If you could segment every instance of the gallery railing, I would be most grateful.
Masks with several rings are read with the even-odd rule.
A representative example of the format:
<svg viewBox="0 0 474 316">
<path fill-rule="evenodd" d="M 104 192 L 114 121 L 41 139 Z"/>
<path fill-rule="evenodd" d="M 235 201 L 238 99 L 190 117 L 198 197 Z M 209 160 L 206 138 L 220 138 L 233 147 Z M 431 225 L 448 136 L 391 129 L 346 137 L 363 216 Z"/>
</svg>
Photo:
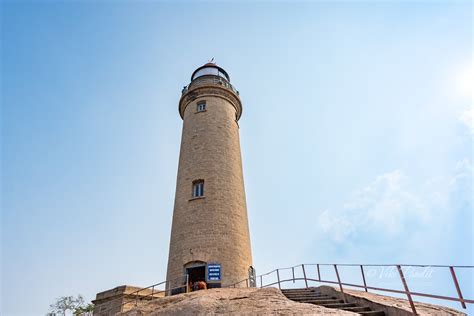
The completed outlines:
<svg viewBox="0 0 474 316">
<path fill-rule="evenodd" d="M 189 89 L 200 86 L 209 85 L 209 84 L 214 85 L 219 85 L 229 89 L 238 95 L 239 95 L 239 91 L 235 89 L 235 87 L 229 83 L 229 82 L 224 79 L 217 76 L 209 75 L 205 76 L 203 76 L 196 79 L 192 81 L 189 85 L 184 87 L 182 90 L 182 94 L 185 94 Z"/>
<path fill-rule="evenodd" d="M 339 286 L 340 292 L 344 294 L 344 286 L 359 288 L 363 289 L 367 292 L 370 290 L 402 294 L 406 295 L 413 313 L 417 315 L 416 307 L 412 298 L 414 296 L 424 297 L 442 300 L 455 301 L 460 303 L 462 308 L 466 309 L 466 304 L 474 304 L 474 299 L 464 299 L 456 274 L 455 269 L 472 269 L 469 271 L 474 271 L 474 266 L 457 266 L 435 265 L 415 265 L 393 264 L 302 264 L 291 267 L 276 269 L 267 273 L 256 276 L 256 284 L 260 283 L 260 288 L 276 286 L 281 290 L 282 284 L 287 282 L 304 281 L 306 289 L 308 286 L 309 282 L 313 282 L 335 284 Z M 403 269 L 408 267 L 415 268 L 438 268 L 449 269 L 451 275 L 452 281 L 457 293 L 457 297 L 439 295 L 410 291 L 408 285 Z M 364 270 L 366 267 L 389 267 L 397 270 L 404 290 L 399 290 L 372 286 L 368 286 Z M 360 269 L 361 279 L 363 284 L 356 284 L 344 282 L 341 279 L 338 267 L 356 267 Z M 336 280 L 326 280 L 322 278 L 321 267 L 328 266 L 334 269 Z M 225 287 L 248 287 L 250 282 L 248 278 Z M 291 270 L 292 274 L 292 278 L 282 279 L 280 276 L 280 272 L 284 270 Z M 276 276 L 276 281 L 264 284 L 263 278 L 271 275 Z M 307 272 L 312 268 L 317 274 L 317 278 L 311 278 L 307 276 Z M 295 277 L 295 270 L 301 269 L 302 277 Z"/>
</svg>

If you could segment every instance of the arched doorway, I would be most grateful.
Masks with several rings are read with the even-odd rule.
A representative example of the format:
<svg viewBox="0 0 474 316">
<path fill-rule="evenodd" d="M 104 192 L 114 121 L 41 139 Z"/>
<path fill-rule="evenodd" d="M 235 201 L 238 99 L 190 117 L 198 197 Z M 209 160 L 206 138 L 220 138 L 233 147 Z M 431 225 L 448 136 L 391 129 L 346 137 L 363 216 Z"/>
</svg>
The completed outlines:
<svg viewBox="0 0 474 316">
<path fill-rule="evenodd" d="M 195 282 L 197 282 L 201 281 L 206 282 L 206 264 L 208 263 L 201 261 L 192 261 L 184 265 L 184 271 L 188 276 L 188 286 L 192 286 Z"/>
</svg>

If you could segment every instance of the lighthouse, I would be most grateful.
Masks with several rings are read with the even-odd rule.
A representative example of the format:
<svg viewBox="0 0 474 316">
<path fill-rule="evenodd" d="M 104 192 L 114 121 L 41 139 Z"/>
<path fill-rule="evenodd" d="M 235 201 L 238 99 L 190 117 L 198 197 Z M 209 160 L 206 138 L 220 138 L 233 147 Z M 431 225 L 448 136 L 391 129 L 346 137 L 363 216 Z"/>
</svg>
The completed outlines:
<svg viewBox="0 0 474 316">
<path fill-rule="evenodd" d="M 171 294 L 180 293 L 179 289 L 173 290 L 174 284 L 180 284 L 175 280 L 182 280 L 184 276 L 189 283 L 204 281 L 211 288 L 227 286 L 254 276 L 252 261 L 250 240 L 239 136 L 239 120 L 242 114 L 242 104 L 237 90 L 231 84 L 229 75 L 224 69 L 211 62 L 198 68 L 192 73 L 189 85 L 183 88 L 179 104 L 179 113 L 183 121 L 181 144 L 170 243 L 167 273 L 168 287 Z M 239 285 L 246 286 L 246 281 Z"/>
</svg>

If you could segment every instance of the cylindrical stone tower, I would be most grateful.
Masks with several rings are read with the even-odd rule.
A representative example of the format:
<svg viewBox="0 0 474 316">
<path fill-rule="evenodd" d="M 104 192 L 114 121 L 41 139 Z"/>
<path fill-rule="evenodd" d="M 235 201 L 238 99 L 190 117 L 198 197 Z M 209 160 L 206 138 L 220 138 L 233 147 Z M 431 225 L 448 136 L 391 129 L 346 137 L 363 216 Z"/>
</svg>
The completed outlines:
<svg viewBox="0 0 474 316">
<path fill-rule="evenodd" d="M 247 278 L 253 273 L 251 251 L 240 147 L 238 121 L 242 113 L 242 107 L 238 92 L 230 83 L 230 79 L 225 70 L 213 63 L 208 63 L 194 71 L 191 77 L 191 83 L 183 89 L 179 105 L 179 112 L 183 122 L 182 135 L 170 245 L 167 276 L 170 283 L 168 288 L 172 288 L 175 281 L 188 274 L 190 284 L 200 281 L 205 281 L 209 288 L 225 286 Z M 180 293 L 179 289 L 170 293 Z"/>
</svg>

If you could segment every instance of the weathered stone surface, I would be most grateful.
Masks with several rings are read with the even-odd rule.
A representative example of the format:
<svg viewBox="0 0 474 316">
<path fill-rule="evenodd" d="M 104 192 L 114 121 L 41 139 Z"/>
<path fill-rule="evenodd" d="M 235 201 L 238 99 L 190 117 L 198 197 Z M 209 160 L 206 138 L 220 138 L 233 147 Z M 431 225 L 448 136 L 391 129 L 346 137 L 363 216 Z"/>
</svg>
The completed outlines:
<svg viewBox="0 0 474 316">
<path fill-rule="evenodd" d="M 180 111 L 183 118 L 182 136 L 169 253 L 167 280 L 170 280 L 170 288 L 178 286 L 185 273 L 185 267 L 195 262 L 204 263 L 221 263 L 221 283 L 225 286 L 248 278 L 248 269 L 252 264 L 252 260 L 240 147 L 238 117 L 241 111 L 240 99 L 230 88 L 217 84 L 197 85 L 197 81 L 206 80 L 201 77 L 192 82 L 193 87 L 184 94 L 180 103 Z M 192 198 L 192 183 L 197 180 L 204 180 L 204 197 Z M 197 112 L 197 103 L 206 101 L 206 111 Z"/>
<path fill-rule="evenodd" d="M 120 315 L 134 316 L 145 315 L 230 315 L 297 315 L 357 315 L 355 313 L 326 308 L 310 304 L 298 303 L 287 299 L 278 289 L 272 288 L 259 289 L 253 288 L 228 288 L 226 289 L 215 289 L 200 291 L 161 298 L 139 306 L 138 307 Z"/>
<path fill-rule="evenodd" d="M 113 315 L 119 312 L 128 310 L 135 306 L 135 300 L 150 300 L 153 298 L 164 296 L 164 292 L 157 292 L 150 289 L 144 289 L 139 287 L 127 285 L 123 285 L 96 294 L 96 299 L 92 301 L 94 308 L 93 315 L 103 316 L 104 315 Z"/>
<path fill-rule="evenodd" d="M 344 289 L 345 299 L 349 302 L 367 306 L 374 310 L 384 311 L 387 316 L 408 316 L 413 315 L 410 304 L 409 304 L 408 300 L 389 296 L 380 295 L 373 293 L 362 291 Z M 423 303 L 415 301 L 415 305 L 418 315 L 441 315 L 445 316 L 452 315 L 461 316 L 466 314 L 451 308 L 442 306 Z M 328 286 L 320 286 L 319 289 L 322 293 L 340 298 L 344 297 L 337 288 L 335 288 Z"/>
</svg>

